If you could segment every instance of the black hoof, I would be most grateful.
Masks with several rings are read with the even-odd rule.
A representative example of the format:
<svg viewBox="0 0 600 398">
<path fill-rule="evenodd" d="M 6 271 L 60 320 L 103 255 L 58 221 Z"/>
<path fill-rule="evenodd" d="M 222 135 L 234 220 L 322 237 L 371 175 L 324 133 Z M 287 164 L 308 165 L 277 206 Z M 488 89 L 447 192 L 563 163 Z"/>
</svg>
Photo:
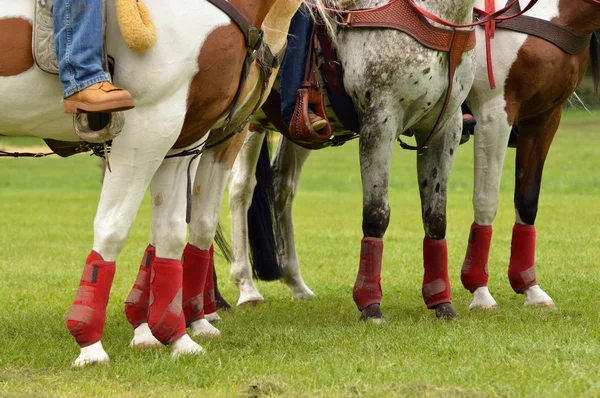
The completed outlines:
<svg viewBox="0 0 600 398">
<path fill-rule="evenodd" d="M 376 323 L 380 323 L 383 322 L 383 315 L 380 309 L 380 304 L 372 304 L 366 307 L 361 311 L 361 315 L 359 319 L 361 321 L 372 321 Z"/>
<path fill-rule="evenodd" d="M 436 316 L 439 320 L 440 319 L 447 321 L 450 321 L 458 317 L 458 315 L 451 305 L 451 303 L 443 303 L 434 307 L 434 308 L 436 312 Z"/>
</svg>

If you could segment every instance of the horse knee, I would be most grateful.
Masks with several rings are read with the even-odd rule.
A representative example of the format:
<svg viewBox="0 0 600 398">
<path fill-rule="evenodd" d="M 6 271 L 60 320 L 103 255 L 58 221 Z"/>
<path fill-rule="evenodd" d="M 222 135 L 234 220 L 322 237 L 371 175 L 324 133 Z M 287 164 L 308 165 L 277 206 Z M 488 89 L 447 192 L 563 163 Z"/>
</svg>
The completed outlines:
<svg viewBox="0 0 600 398">
<path fill-rule="evenodd" d="M 213 215 L 207 214 L 197 214 L 193 215 L 192 221 L 190 225 L 190 243 L 199 248 L 208 248 L 212 245 L 216 231 L 218 220 L 218 213 Z"/>
<path fill-rule="evenodd" d="M 114 261 L 125 245 L 132 223 L 120 218 L 108 219 L 95 217 L 94 226 L 94 250 L 101 254 L 106 259 Z"/>
<path fill-rule="evenodd" d="M 479 225 L 492 225 L 493 221 L 495 218 L 497 211 L 498 203 L 497 196 L 491 199 L 489 195 L 474 195 L 473 199 L 473 203 L 475 220 Z"/>
<path fill-rule="evenodd" d="M 239 207 L 246 210 L 250 207 L 255 186 L 257 182 L 254 175 L 248 176 L 244 175 L 239 177 L 235 176 L 232 180 L 229 189 L 229 199 L 231 207 Z"/>
<path fill-rule="evenodd" d="M 151 227 L 152 231 L 153 242 L 160 257 L 175 258 L 179 258 L 180 257 L 186 243 L 186 224 L 184 219 L 179 217 L 169 217 L 168 219 L 154 220 Z"/>
<path fill-rule="evenodd" d="M 375 203 L 364 206 L 363 211 L 363 220 L 362 227 L 364 236 L 369 237 L 382 238 L 389 224 L 390 214 L 389 203 Z"/>
<path fill-rule="evenodd" d="M 445 212 L 437 211 L 433 211 L 431 207 L 428 207 L 423 214 L 423 222 L 426 236 L 433 240 L 440 240 L 445 238 L 446 230 L 446 216 Z"/>
</svg>

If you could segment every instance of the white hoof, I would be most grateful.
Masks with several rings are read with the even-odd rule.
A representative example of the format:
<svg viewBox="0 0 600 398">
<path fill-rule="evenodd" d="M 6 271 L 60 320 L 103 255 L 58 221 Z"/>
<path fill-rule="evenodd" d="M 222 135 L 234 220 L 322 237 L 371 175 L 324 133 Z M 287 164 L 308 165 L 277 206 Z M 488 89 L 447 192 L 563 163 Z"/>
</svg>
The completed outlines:
<svg viewBox="0 0 600 398">
<path fill-rule="evenodd" d="M 195 342 L 186 334 L 172 343 L 171 344 L 171 356 L 173 359 L 177 358 L 181 355 L 194 355 L 206 353 L 200 345 Z"/>
<path fill-rule="evenodd" d="M 152 334 L 147 323 L 143 323 L 134 330 L 134 336 L 130 343 L 129 347 L 136 349 L 147 349 L 157 347 L 162 345 Z"/>
<path fill-rule="evenodd" d="M 315 297 L 315 295 L 302 279 L 300 276 L 296 279 L 292 279 L 285 281 L 285 282 L 290 289 L 292 293 L 292 300 L 300 300 L 307 299 Z"/>
<path fill-rule="evenodd" d="M 210 338 L 217 338 L 221 337 L 221 332 L 205 319 L 201 319 L 191 323 L 190 326 L 191 332 L 191 336 L 195 337 Z"/>
<path fill-rule="evenodd" d="M 110 361 L 108 355 L 104 350 L 100 341 L 98 342 L 86 347 L 81 348 L 80 354 L 76 360 L 72 364 L 73 367 L 83 367 L 89 365 L 102 364 L 106 364 Z"/>
<path fill-rule="evenodd" d="M 222 320 L 220 316 L 219 316 L 217 312 L 212 312 L 214 313 L 206 314 L 205 315 L 204 319 L 205 319 L 212 324 L 221 322 Z"/>
<path fill-rule="evenodd" d="M 250 293 L 241 292 L 237 304 L 238 307 L 245 307 L 249 306 L 251 307 L 255 307 L 260 304 L 264 303 L 264 299 L 262 295 L 257 291 Z"/>
<path fill-rule="evenodd" d="M 524 305 L 526 307 L 539 307 L 556 308 L 556 306 L 552 299 L 537 285 L 535 285 L 525 290 L 526 299 Z"/>
<path fill-rule="evenodd" d="M 477 288 L 473 294 L 473 300 L 469 306 L 469 310 L 477 309 L 480 310 L 486 310 L 493 309 L 498 307 L 497 303 L 490 293 L 488 288 L 489 287 L 486 286 Z"/>
</svg>

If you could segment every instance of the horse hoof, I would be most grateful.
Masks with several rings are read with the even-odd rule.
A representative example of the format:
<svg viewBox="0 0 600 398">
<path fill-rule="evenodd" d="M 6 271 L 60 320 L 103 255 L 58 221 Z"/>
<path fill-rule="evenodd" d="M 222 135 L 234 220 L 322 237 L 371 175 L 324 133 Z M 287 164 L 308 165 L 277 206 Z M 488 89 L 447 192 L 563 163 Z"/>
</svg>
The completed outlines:
<svg viewBox="0 0 600 398">
<path fill-rule="evenodd" d="M 205 319 L 204 318 L 193 322 L 190 325 L 191 332 L 191 336 L 195 337 L 208 338 L 217 338 L 221 337 L 221 332 Z"/>
<path fill-rule="evenodd" d="M 370 305 L 366 307 L 361 311 L 361 315 L 359 320 L 364 322 L 369 321 L 375 324 L 381 324 L 385 322 L 383 315 L 380 308 L 380 304 L 376 303 Z"/>
<path fill-rule="evenodd" d="M 524 292 L 526 296 L 526 300 L 524 304 L 525 307 L 536 308 L 542 308 L 557 309 L 555 304 L 549 295 L 544 292 L 538 285 L 534 285 L 529 288 Z"/>
<path fill-rule="evenodd" d="M 255 308 L 262 304 L 263 304 L 264 300 L 249 300 L 251 301 L 247 301 L 238 304 L 238 308 L 245 309 L 251 308 Z"/>
<path fill-rule="evenodd" d="M 222 321 L 222 319 L 218 314 L 217 312 L 212 312 L 214 313 L 206 314 L 204 315 L 204 319 L 205 319 L 212 324 L 216 324 Z"/>
<path fill-rule="evenodd" d="M 469 310 L 489 310 L 498 308 L 498 305 L 494 298 L 491 295 L 487 286 L 476 288 L 473 294 L 473 301 L 469 306 Z"/>
<path fill-rule="evenodd" d="M 143 323 L 134 330 L 134 336 L 129 346 L 136 350 L 145 350 L 154 348 L 162 346 L 162 343 L 155 338 L 152 334 L 147 323 Z"/>
<path fill-rule="evenodd" d="M 182 355 L 193 355 L 204 354 L 205 350 L 201 346 L 195 342 L 186 334 L 171 344 L 171 358 L 175 359 Z"/>
<path fill-rule="evenodd" d="M 295 300 L 305 300 L 314 298 L 317 296 L 307 287 L 306 286 L 306 290 L 298 291 L 294 291 L 292 295 L 292 299 Z"/>
<path fill-rule="evenodd" d="M 447 321 L 450 321 L 458 317 L 458 315 L 451 305 L 451 303 L 443 303 L 434 307 L 434 308 L 436 312 L 436 316 L 439 320 L 440 319 Z"/>
<path fill-rule="evenodd" d="M 107 354 L 104 350 L 100 341 L 98 342 L 86 347 L 81 348 L 80 354 L 76 360 L 72 364 L 73 367 L 78 367 L 80 368 L 91 365 L 108 364 L 109 362 L 109 358 Z"/>
</svg>

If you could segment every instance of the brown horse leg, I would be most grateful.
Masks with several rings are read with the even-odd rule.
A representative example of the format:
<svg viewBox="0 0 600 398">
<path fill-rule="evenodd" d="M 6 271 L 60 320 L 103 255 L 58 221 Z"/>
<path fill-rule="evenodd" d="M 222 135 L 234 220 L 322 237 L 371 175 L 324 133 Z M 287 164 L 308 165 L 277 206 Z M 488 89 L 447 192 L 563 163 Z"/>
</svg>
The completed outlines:
<svg viewBox="0 0 600 398">
<path fill-rule="evenodd" d="M 541 305 L 554 306 L 552 301 L 537 285 L 535 269 L 535 245 L 536 239 L 534 222 L 536 218 L 544 164 L 551 144 L 560 122 L 562 111 L 562 107 L 557 107 L 533 119 L 519 123 L 519 134 L 516 155 L 516 177 L 514 203 L 516 214 L 516 220 L 513 230 L 511 248 L 511 257 L 509 265 L 508 274 L 511 285 L 517 293 L 523 293 L 527 295 L 526 305 Z"/>
</svg>

